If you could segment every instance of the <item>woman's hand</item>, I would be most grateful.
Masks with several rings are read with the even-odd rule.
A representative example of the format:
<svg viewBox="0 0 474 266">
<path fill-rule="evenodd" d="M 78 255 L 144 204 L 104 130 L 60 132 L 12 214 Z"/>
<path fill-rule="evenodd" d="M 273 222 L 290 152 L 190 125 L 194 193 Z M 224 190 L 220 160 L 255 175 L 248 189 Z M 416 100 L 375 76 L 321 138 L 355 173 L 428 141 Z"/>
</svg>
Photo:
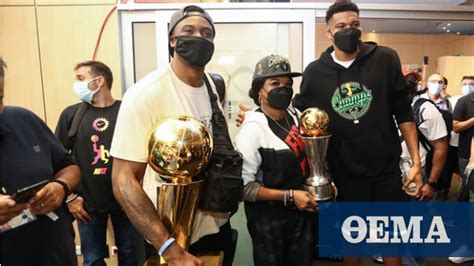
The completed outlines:
<svg viewBox="0 0 474 266">
<path fill-rule="evenodd" d="M 302 190 L 294 190 L 294 203 L 297 208 L 301 211 L 315 212 L 315 211 L 317 207 L 317 203 L 314 198 L 309 192 Z"/>
</svg>

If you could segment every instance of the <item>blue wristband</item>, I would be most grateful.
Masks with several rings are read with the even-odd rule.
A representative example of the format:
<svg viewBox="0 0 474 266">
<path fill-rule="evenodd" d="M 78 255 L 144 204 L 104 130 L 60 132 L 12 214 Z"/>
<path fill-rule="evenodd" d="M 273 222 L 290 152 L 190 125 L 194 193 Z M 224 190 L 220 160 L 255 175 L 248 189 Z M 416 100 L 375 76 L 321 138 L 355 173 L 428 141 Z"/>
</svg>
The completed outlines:
<svg viewBox="0 0 474 266">
<path fill-rule="evenodd" d="M 172 244 L 176 242 L 175 238 L 171 237 L 163 244 L 158 253 L 161 258 L 163 255 Z"/>
</svg>

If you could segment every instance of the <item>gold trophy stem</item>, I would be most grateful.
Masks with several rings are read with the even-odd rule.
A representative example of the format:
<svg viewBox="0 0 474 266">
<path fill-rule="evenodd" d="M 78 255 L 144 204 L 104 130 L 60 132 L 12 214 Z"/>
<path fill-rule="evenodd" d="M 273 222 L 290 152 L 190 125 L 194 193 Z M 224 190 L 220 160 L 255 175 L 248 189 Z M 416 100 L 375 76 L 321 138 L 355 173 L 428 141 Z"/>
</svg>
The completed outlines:
<svg viewBox="0 0 474 266">
<path fill-rule="evenodd" d="M 192 182 L 187 184 L 173 184 L 165 183 L 159 188 L 158 205 L 158 215 L 165 226 L 181 247 L 186 250 L 189 246 L 193 226 L 199 200 L 202 191 L 203 181 Z"/>
</svg>

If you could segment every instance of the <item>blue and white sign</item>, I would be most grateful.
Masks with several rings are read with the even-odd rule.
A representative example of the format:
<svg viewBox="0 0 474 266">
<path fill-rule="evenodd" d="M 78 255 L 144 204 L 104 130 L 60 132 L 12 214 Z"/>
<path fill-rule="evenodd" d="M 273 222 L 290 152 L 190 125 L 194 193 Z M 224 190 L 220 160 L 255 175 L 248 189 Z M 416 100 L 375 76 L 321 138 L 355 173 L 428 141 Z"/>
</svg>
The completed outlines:
<svg viewBox="0 0 474 266">
<path fill-rule="evenodd" d="M 407 256 L 422 257 L 446 257 L 463 245 L 467 245 L 472 250 L 474 239 L 474 203 L 464 202 L 323 202 L 319 204 L 319 224 L 318 229 L 319 255 L 323 257 L 332 256 L 371 256 L 375 255 L 403 257 Z M 466 254 L 466 256 L 473 256 L 474 254 Z"/>
</svg>

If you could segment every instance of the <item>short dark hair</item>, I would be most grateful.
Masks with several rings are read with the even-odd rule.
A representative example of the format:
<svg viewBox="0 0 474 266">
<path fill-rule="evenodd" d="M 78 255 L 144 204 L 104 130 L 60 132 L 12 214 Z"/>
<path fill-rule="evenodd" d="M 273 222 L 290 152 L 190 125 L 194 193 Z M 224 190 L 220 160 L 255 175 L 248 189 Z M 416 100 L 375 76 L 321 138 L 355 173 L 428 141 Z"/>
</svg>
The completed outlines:
<svg viewBox="0 0 474 266">
<path fill-rule="evenodd" d="M 0 59 L 0 77 L 3 78 L 5 74 L 5 68 L 7 68 L 7 66 L 5 62 L 1 56 Z"/>
<path fill-rule="evenodd" d="M 357 13 L 359 16 L 359 10 L 358 6 L 350 1 L 346 0 L 338 0 L 333 4 L 329 7 L 326 13 L 326 23 L 328 23 L 330 19 L 334 16 L 334 14 L 348 11 L 352 11 Z"/>
<path fill-rule="evenodd" d="M 96 76 L 103 76 L 110 90 L 112 88 L 113 78 L 113 77 L 112 73 L 109 67 L 103 63 L 99 61 L 90 60 L 88 61 L 84 61 L 77 64 L 74 68 L 74 70 L 77 70 L 82 67 L 90 67 L 91 71 L 92 74 Z"/>
<path fill-rule="evenodd" d="M 416 84 L 420 81 L 422 80 L 422 78 L 418 73 L 414 72 L 411 72 L 409 73 L 404 76 L 405 80 L 413 83 Z"/>
<path fill-rule="evenodd" d="M 252 98 L 254 102 L 257 106 L 260 106 L 259 97 L 259 93 L 263 86 L 267 78 L 263 77 L 259 77 L 261 78 L 257 78 L 252 81 L 251 89 L 250 89 L 248 94 L 250 98 Z"/>
<path fill-rule="evenodd" d="M 444 84 L 446 87 L 448 85 L 448 81 L 446 77 L 443 76 Z"/>
<path fill-rule="evenodd" d="M 466 79 L 470 79 L 474 80 L 474 76 L 463 76 L 461 80 L 461 82 Z"/>
</svg>

